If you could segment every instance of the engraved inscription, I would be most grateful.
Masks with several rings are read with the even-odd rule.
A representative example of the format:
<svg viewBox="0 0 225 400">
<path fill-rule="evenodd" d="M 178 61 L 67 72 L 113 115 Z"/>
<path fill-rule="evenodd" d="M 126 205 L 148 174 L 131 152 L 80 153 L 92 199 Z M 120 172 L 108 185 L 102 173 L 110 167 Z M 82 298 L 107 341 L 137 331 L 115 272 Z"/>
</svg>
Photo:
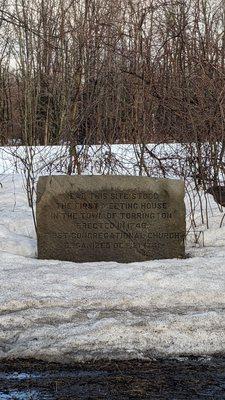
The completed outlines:
<svg viewBox="0 0 225 400">
<path fill-rule="evenodd" d="M 49 183 L 48 201 L 44 201 L 44 196 L 39 196 L 42 200 L 37 204 L 38 214 L 38 240 L 39 256 L 56 258 L 74 261 L 95 261 L 99 260 L 136 261 L 157 258 L 180 257 L 184 255 L 185 217 L 183 198 L 183 192 L 181 193 L 178 207 L 176 203 L 177 193 L 175 186 L 170 190 L 170 180 L 158 180 L 156 185 L 154 181 L 151 188 L 151 178 L 121 177 L 88 177 L 87 181 L 95 180 L 98 184 L 91 190 L 85 182 L 86 177 L 54 177 L 62 182 L 64 178 L 65 190 L 61 191 L 61 186 L 54 185 L 54 180 Z M 140 185 L 133 188 L 132 178 Z M 107 178 L 116 184 L 108 184 Z M 131 182 L 130 188 L 126 181 Z"/>
</svg>

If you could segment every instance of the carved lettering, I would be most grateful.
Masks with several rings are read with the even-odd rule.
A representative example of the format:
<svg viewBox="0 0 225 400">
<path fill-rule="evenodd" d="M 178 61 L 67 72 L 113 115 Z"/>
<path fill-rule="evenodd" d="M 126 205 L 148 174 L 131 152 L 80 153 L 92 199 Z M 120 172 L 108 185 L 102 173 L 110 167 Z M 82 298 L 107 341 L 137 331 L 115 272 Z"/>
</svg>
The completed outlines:
<svg viewBox="0 0 225 400">
<path fill-rule="evenodd" d="M 75 261 L 95 261 L 99 260 L 134 261 L 147 260 L 153 258 L 179 257 L 184 255 L 185 224 L 184 220 L 185 212 L 183 201 L 183 184 L 177 180 L 176 185 L 169 180 L 131 177 L 88 177 L 87 182 L 96 182 L 90 191 L 85 177 L 68 177 L 56 176 L 43 185 L 43 194 L 48 188 L 49 197 L 44 201 L 44 195 L 37 197 L 40 199 L 37 205 L 38 227 L 38 239 L 39 257 L 45 257 Z M 129 186 L 133 179 L 136 183 Z M 125 182 L 123 190 L 121 182 Z M 176 191 L 179 185 L 180 192 Z"/>
</svg>

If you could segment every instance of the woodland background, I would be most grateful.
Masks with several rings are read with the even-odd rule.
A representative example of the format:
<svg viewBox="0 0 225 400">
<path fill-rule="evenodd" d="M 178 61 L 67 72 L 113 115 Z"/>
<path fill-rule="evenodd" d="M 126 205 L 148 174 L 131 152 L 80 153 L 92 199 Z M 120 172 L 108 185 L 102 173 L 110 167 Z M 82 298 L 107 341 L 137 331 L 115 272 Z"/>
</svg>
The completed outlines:
<svg viewBox="0 0 225 400">
<path fill-rule="evenodd" d="M 23 145 L 41 145 L 69 143 L 73 146 L 78 144 L 178 142 L 223 142 L 225 121 L 225 5 L 224 1 L 194 0 L 181 1 L 141 0 L 14 0 L 12 4 L 5 0 L 0 0 L 0 145 L 16 144 Z"/>
</svg>

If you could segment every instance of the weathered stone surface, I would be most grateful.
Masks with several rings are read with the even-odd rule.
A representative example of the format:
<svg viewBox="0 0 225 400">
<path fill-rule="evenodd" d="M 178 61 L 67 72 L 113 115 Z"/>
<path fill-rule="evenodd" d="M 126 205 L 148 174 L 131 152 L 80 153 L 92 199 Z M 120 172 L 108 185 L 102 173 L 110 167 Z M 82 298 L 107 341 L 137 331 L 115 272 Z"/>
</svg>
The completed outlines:
<svg viewBox="0 0 225 400">
<path fill-rule="evenodd" d="M 96 261 L 107 261 L 130 262 L 154 259 L 184 257 L 185 216 L 184 195 L 184 184 L 181 180 L 160 179 L 144 177 L 122 176 L 52 176 L 50 177 L 40 177 L 38 183 L 37 211 L 38 257 L 45 259 L 55 259 L 79 262 Z"/>
</svg>

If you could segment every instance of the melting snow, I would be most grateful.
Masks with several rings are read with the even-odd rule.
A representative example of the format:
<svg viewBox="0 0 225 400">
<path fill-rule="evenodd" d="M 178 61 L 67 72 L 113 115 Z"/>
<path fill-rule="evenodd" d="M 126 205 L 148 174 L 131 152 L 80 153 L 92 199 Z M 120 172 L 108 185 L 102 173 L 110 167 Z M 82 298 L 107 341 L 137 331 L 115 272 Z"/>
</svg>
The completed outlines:
<svg viewBox="0 0 225 400">
<path fill-rule="evenodd" d="M 205 247 L 193 247 L 193 241 L 189 240 L 187 251 L 189 258 L 182 260 L 175 259 L 126 264 L 111 262 L 77 264 L 68 262 L 36 260 L 36 241 L 31 212 L 27 204 L 22 178 L 19 174 L 1 176 L 0 198 L 0 358 L 30 357 L 43 360 L 70 362 L 95 358 L 145 358 L 159 355 L 210 354 L 217 352 L 224 352 L 225 344 L 225 228 L 218 228 L 221 215 L 216 205 L 212 203 L 211 219 L 213 223 L 213 229 L 204 232 Z"/>
</svg>

